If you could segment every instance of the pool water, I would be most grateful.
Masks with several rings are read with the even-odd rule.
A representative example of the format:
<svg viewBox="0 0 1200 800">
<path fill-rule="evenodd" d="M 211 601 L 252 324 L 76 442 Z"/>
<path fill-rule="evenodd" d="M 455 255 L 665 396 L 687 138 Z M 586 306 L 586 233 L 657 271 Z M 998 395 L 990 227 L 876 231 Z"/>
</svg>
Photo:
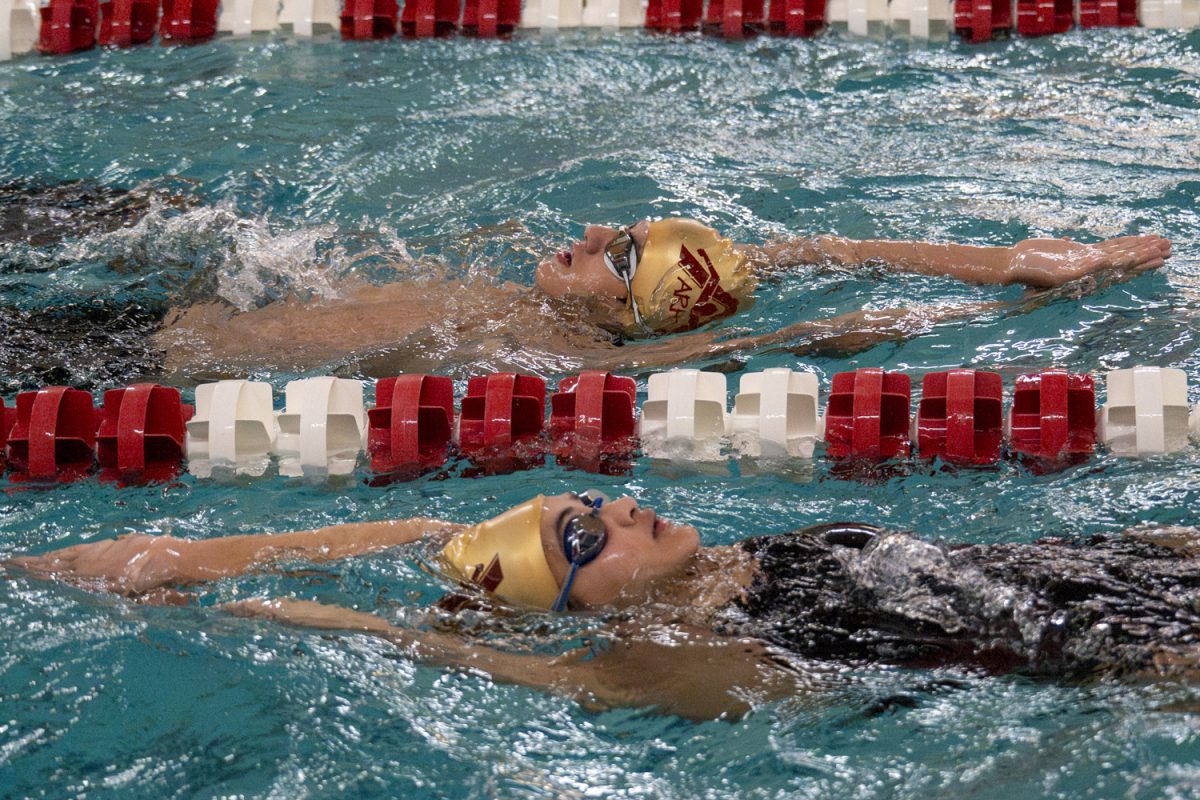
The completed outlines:
<svg viewBox="0 0 1200 800">
<path fill-rule="evenodd" d="M 149 363 L 138 324 L 110 337 L 104 321 L 134 306 L 153 320 L 168 307 L 217 298 L 247 310 L 292 292 L 328 297 L 348 280 L 432 269 L 528 283 L 537 256 L 579 236 L 582 224 L 672 214 L 697 216 L 744 242 L 815 233 L 999 243 L 1037 235 L 1095 238 L 1156 231 L 1176 243 L 1167 268 L 1015 315 L 983 318 L 843 359 L 753 354 L 744 369 L 799 365 L 819 373 L 824 394 L 834 372 L 875 365 L 919 374 L 958 365 L 998 370 L 1010 393 L 1015 375 L 1055 365 L 1090 372 L 1148 364 L 1187 370 L 1193 404 L 1200 396 L 1200 32 L 1104 30 L 975 46 L 847 38 L 722 40 L 582 33 L 499 42 L 460 40 L 366 43 L 259 36 L 192 47 L 108 51 L 0 64 L 0 183 L 46 184 L 78 179 L 158 198 L 127 228 L 65 221 L 44 240 L 0 239 L 0 387 L 7 397 L 54 379 L 100 390 L 134 381 Z M 592 713 L 563 698 L 413 663 L 387 643 L 231 618 L 210 608 L 221 600 L 286 593 L 408 619 L 446 590 L 412 551 L 220 582 L 186 608 L 153 607 L 12 575 L 0 587 L 0 797 L 818 797 L 822 798 L 1193 797 L 1200 793 L 1200 726 L 1194 689 L 1175 685 L 1067 684 L 955 672 L 846 667 L 831 691 L 769 704 L 741 720 L 694 723 L 637 709 Z M 594 487 L 628 494 L 700 529 L 708 545 L 840 518 L 860 520 L 963 542 L 992 542 L 1111 533 L 1145 522 L 1200 524 L 1200 457 L 1194 444 L 1185 453 L 1135 460 L 1102 455 L 1066 471 L 1037 476 L 1013 464 L 958 472 L 918 465 L 872 483 L 836 478 L 826 463 L 686 465 L 640 459 L 628 476 L 594 476 L 547 464 L 527 471 L 467 479 L 459 466 L 416 481 L 369 486 L 367 471 L 328 483 L 267 476 L 120 488 L 95 480 L 41 489 L 0 481 L 0 557 L 143 531 L 207 537 L 417 515 L 474 521 L 537 493 Z M 763 329 L 865 307 L 1021 297 L 1019 289 L 966 286 L 938 278 L 803 268 L 764 289 L 750 313 L 724 326 Z M 568 649 L 587 621 L 561 619 L 510 646 Z M 262 374 L 279 390 L 297 374 Z"/>
</svg>

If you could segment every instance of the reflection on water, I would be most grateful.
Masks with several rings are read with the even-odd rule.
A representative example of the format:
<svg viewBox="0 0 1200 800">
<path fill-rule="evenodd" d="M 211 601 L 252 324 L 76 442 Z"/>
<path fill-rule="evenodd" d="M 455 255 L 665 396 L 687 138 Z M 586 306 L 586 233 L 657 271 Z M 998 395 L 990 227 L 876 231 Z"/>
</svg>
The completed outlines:
<svg viewBox="0 0 1200 800">
<path fill-rule="evenodd" d="M 869 365 L 919 372 L 964 365 L 1015 375 L 1051 365 L 1097 371 L 1143 363 L 1180 367 L 1200 386 L 1196 291 L 1200 33 L 1099 31 L 973 47 L 847 39 L 724 41 L 583 33 L 499 43 L 464 41 L 345 43 L 258 36 L 195 48 L 147 48 L 0 64 L 0 387 L 6 392 L 61 381 L 102 389 L 170 369 L 158 330 L 183 307 L 205 314 L 219 333 L 245 309 L 296 309 L 284 324 L 298 326 L 345 299 L 377 291 L 379 320 L 396 316 L 394 336 L 314 354 L 302 342 L 265 360 L 223 363 L 191 341 L 205 370 L 247 371 L 276 385 L 305 374 L 405 363 L 465 376 L 508 365 L 558 378 L 582 365 L 536 347 L 551 323 L 572 332 L 571 318 L 505 287 L 528 283 L 536 260 L 580 235 L 582 223 L 694 214 L 745 242 L 822 232 L 999 243 L 1041 234 L 1085 239 L 1149 230 L 1175 239 L 1176 253 L 1167 270 L 1013 314 L 971 320 L 856 356 L 808 358 L 826 390 L 832 373 Z M 11 796 L 499 796 L 828 797 L 1193 796 L 1200 788 L 1193 689 L 1173 684 L 1060 685 L 965 674 L 824 665 L 821 691 L 762 708 L 742 721 L 695 724 L 638 711 L 587 712 L 559 697 L 413 664 L 391 646 L 357 636 L 308 633 L 220 615 L 211 605 L 256 594 L 293 594 L 406 618 L 447 589 L 409 553 L 222 582 L 191 608 L 154 608 L 19 578 L 0 582 L 5 638 L 0 654 L 0 783 Z M 957 541 L 994 542 L 1110 533 L 1141 522 L 1196 524 L 1200 465 L 1195 447 L 1180 455 L 1139 460 L 1102 457 L 1045 475 L 1012 462 L 990 470 L 942 470 L 919 465 L 848 481 L 823 461 L 786 466 L 724 459 L 698 466 L 642 459 L 613 475 L 584 475 L 553 464 L 466 479 L 466 463 L 412 481 L 317 483 L 267 475 L 122 488 L 96 481 L 47 489 L 0 483 L 0 556 L 142 530 L 203 538 L 417 514 L 472 521 L 539 493 L 597 486 L 699 526 L 707 545 L 847 518 Z M 721 329 L 771 330 L 801 319 L 914 303 L 1020 299 L 1017 289 L 962 286 L 943 279 L 805 268 L 766 285 L 749 313 Z M 501 311 L 515 316 L 533 344 L 497 333 L 476 351 L 449 321 L 475 314 L 482 329 Z M 522 622 L 548 650 L 570 646 L 580 630 Z M 721 364 L 750 371 L 800 363 L 783 351 Z M 375 288 L 401 280 L 426 294 Z"/>
</svg>

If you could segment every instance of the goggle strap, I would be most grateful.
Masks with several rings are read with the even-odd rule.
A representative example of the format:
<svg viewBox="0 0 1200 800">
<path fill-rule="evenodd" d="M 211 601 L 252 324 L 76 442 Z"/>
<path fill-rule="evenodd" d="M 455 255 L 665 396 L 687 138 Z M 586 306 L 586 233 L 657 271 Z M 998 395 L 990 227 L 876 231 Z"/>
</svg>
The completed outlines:
<svg viewBox="0 0 1200 800">
<path fill-rule="evenodd" d="M 653 333 L 643 320 L 635 297 L 632 290 L 630 278 L 626 277 L 625 281 L 627 289 L 627 298 L 629 306 L 633 313 L 635 323 L 642 328 L 644 332 Z"/>
<path fill-rule="evenodd" d="M 558 596 L 550 610 L 554 612 L 560 612 L 564 611 L 569 599 L 569 594 L 579 566 L 578 564 L 572 563 L 571 567 Z"/>
</svg>

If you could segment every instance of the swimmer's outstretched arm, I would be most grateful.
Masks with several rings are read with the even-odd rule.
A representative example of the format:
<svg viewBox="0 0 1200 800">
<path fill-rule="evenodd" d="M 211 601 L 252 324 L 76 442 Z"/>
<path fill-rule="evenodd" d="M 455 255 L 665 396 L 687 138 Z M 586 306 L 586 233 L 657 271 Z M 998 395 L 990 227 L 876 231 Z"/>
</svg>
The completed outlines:
<svg viewBox="0 0 1200 800">
<path fill-rule="evenodd" d="M 903 271 L 932 275 L 942 275 L 980 284 L 1022 284 L 1038 288 L 1054 287 L 1091 274 L 1110 271 L 1135 274 L 1162 266 L 1171 253 L 1171 242 L 1159 235 L 1119 237 L 1088 245 L 1065 239 L 1034 238 L 1022 241 L 1009 247 L 878 240 L 854 240 L 833 236 L 778 242 L 750 249 L 753 257 L 771 266 L 784 267 L 812 264 L 831 264 L 848 268 L 882 263 Z"/>
<path fill-rule="evenodd" d="M 416 518 L 386 521 L 341 524 L 307 531 L 271 534 L 238 535 L 198 540 L 130 533 L 111 540 L 76 545 L 40 555 L 13 558 L 7 564 L 39 577 L 60 579 L 129 596 L 141 595 L 165 587 L 192 584 L 245 574 L 285 559 L 327 561 L 375 552 L 430 536 L 447 537 L 464 526 L 439 520 Z"/>
<path fill-rule="evenodd" d="M 319 629 L 357 631 L 387 639 L 406 649 L 409 656 L 427 664 L 484 672 L 497 681 L 526 686 L 567 696 L 592 709 L 619 707 L 647 707 L 693 719 L 741 717 L 760 702 L 796 694 L 806 688 L 799 674 L 782 670 L 759 640 L 715 636 L 706 630 L 656 627 L 652 633 L 646 630 L 618 631 L 610 647 L 598 649 L 580 648 L 555 657 L 511 653 L 444 633 L 398 628 L 375 615 L 309 601 L 286 599 L 242 601 L 225 607 L 234 615 L 266 618 L 288 624 Z"/>
<path fill-rule="evenodd" d="M 994 313 L 1017 313 L 1025 311 L 1047 300 L 1049 296 L 1035 296 L 1021 303 L 987 302 L 857 311 L 822 320 L 801 321 L 767 333 L 722 339 L 720 331 L 702 331 L 677 335 L 665 339 L 633 342 L 617 350 L 599 351 L 587 362 L 593 367 L 617 371 L 643 371 L 681 363 L 748 354 L 773 349 L 784 349 L 797 355 L 843 357 L 889 342 L 897 342 L 930 332 L 939 325 L 975 318 Z"/>
</svg>

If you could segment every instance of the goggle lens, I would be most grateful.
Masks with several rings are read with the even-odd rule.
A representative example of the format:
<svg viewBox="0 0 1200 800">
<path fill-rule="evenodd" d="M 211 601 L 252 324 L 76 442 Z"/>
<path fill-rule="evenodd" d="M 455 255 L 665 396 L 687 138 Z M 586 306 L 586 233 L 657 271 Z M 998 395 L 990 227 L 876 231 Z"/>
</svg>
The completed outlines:
<svg viewBox="0 0 1200 800">
<path fill-rule="evenodd" d="M 635 243 L 628 230 L 623 228 L 620 232 L 605 248 L 605 264 L 615 276 L 623 281 L 631 280 L 636 267 L 637 255 L 635 249 Z M 632 251 L 633 259 L 629 258 Z"/>
<path fill-rule="evenodd" d="M 552 607 L 552 611 L 562 611 L 566 607 L 571 587 L 578 569 L 595 559 L 603 550 L 607 542 L 607 530 L 597 515 L 605 503 L 609 501 L 605 494 L 592 490 L 574 495 L 578 500 L 590 509 L 588 513 L 579 515 L 567 521 L 563 529 L 563 551 L 570 565 L 570 570 L 557 598 Z"/>
</svg>

